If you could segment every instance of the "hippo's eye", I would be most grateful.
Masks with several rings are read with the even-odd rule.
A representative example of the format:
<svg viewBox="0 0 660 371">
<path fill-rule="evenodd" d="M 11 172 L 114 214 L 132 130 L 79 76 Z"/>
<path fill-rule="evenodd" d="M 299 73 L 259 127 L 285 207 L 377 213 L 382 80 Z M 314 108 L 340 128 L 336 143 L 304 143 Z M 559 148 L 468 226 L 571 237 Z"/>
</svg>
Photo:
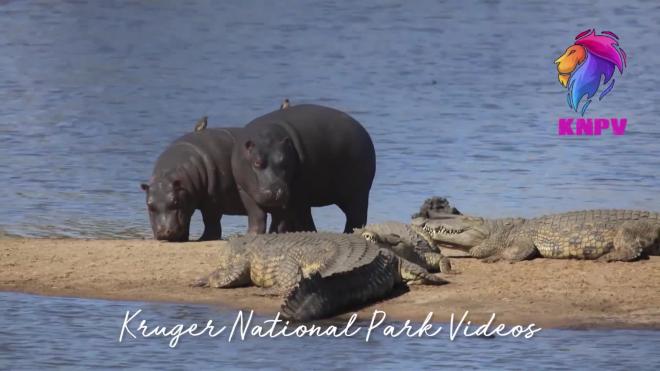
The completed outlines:
<svg viewBox="0 0 660 371">
<path fill-rule="evenodd" d="M 258 169 L 262 169 L 264 166 L 264 162 L 260 160 L 255 160 L 253 164 L 254 167 Z"/>
</svg>

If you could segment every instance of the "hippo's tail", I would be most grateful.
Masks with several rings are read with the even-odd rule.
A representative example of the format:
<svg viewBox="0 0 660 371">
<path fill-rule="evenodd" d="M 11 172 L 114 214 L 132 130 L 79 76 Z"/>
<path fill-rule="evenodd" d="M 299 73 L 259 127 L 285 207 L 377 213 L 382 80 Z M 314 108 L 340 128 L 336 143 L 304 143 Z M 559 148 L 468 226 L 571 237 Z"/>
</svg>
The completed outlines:
<svg viewBox="0 0 660 371">
<path fill-rule="evenodd" d="M 284 318 L 299 321 L 306 321 L 330 317 L 341 313 L 346 310 L 358 307 L 386 297 L 400 280 L 398 273 L 398 262 L 396 257 L 380 253 L 377 257 L 369 263 L 345 272 L 336 273 L 323 278 L 319 273 L 314 273 L 310 277 L 302 279 L 296 287 L 290 292 L 282 306 L 281 313 Z"/>
</svg>

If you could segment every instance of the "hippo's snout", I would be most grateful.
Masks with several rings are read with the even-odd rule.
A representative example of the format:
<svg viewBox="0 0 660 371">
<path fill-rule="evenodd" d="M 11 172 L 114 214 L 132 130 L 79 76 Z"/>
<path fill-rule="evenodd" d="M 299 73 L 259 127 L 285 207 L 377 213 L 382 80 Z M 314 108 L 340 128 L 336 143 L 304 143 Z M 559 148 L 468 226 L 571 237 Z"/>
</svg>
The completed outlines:
<svg viewBox="0 0 660 371">
<path fill-rule="evenodd" d="M 277 201 L 282 200 L 284 197 L 284 190 L 281 188 L 279 188 L 274 192 L 270 190 L 263 190 L 262 193 L 266 199 L 273 199 Z"/>
<path fill-rule="evenodd" d="M 282 206 L 288 202 L 288 194 L 287 190 L 283 187 L 277 187 L 272 189 L 261 189 L 259 193 L 261 198 L 258 203 L 265 206 Z"/>
<path fill-rule="evenodd" d="M 175 242 L 183 242 L 188 241 L 188 237 L 186 233 L 179 228 L 175 228 L 166 226 L 161 226 L 156 228 L 154 232 L 155 238 L 157 240 Z"/>
<path fill-rule="evenodd" d="M 261 189 L 261 193 L 263 197 L 263 198 L 268 199 L 273 198 L 273 192 L 271 190 L 263 189 L 262 191 Z"/>
<path fill-rule="evenodd" d="M 159 238 L 157 239 L 167 239 L 174 236 L 175 234 L 175 230 L 170 228 L 167 228 L 159 227 L 156 233 Z"/>
</svg>

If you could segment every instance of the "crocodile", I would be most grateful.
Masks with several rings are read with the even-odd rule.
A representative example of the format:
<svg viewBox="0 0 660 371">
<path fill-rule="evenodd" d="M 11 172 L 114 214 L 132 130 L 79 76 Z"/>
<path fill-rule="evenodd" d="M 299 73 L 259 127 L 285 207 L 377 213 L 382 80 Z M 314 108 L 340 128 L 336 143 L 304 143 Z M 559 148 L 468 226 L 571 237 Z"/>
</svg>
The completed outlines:
<svg viewBox="0 0 660 371">
<path fill-rule="evenodd" d="M 419 212 L 412 215 L 412 219 L 420 217 L 427 218 L 432 218 L 443 215 L 448 214 L 460 215 L 462 213 L 460 211 L 451 205 L 447 199 L 443 197 L 434 196 L 425 200 L 421 206 Z"/>
<path fill-rule="evenodd" d="M 441 253 L 437 246 L 431 245 L 409 225 L 404 223 L 391 221 L 374 224 L 369 224 L 361 228 L 354 229 L 354 233 L 358 234 L 368 240 L 390 249 L 397 255 L 403 258 L 421 266 L 431 272 L 452 273 L 449 259 L 443 255 Z"/>
<path fill-rule="evenodd" d="M 548 215 L 530 219 L 516 218 L 486 219 L 478 217 L 461 215 L 446 215 L 432 219 L 418 218 L 413 220 L 412 227 L 432 244 L 443 247 L 458 249 L 487 262 L 493 262 L 501 260 L 518 261 L 540 256 L 546 258 L 596 259 L 602 261 L 632 261 L 647 255 L 656 255 L 660 253 L 660 213 L 636 210 L 584 210 Z"/>
<path fill-rule="evenodd" d="M 282 295 L 286 297 L 280 312 L 284 318 L 300 321 L 324 318 L 338 314 L 347 309 L 385 298 L 400 284 L 426 284 L 439 285 L 447 283 L 444 279 L 434 276 L 421 267 L 397 256 L 389 250 L 353 234 L 300 232 L 282 234 L 248 235 L 231 239 L 221 253 L 220 267 L 209 275 L 194 282 L 193 286 L 204 287 L 227 288 L 253 285 L 269 289 L 265 292 L 270 295 Z"/>
</svg>

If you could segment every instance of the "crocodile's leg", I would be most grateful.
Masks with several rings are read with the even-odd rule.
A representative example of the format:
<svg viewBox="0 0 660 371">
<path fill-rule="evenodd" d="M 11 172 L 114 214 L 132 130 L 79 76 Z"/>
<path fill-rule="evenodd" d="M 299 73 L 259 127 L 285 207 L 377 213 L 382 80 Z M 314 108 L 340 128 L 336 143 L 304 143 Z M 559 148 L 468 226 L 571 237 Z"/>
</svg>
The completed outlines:
<svg viewBox="0 0 660 371">
<path fill-rule="evenodd" d="M 643 221 L 629 221 L 623 223 L 618 229 L 614 238 L 614 248 L 609 252 L 598 258 L 599 261 L 631 261 L 639 258 L 644 252 L 648 252 L 660 242 L 660 226 Z"/>
<path fill-rule="evenodd" d="M 481 261 L 488 263 L 496 262 L 502 260 L 514 262 L 530 259 L 534 257 L 539 253 L 531 238 L 524 236 L 515 239 L 507 244 L 507 246 L 496 253 L 485 258 Z"/>
<path fill-rule="evenodd" d="M 269 261 L 268 266 L 261 272 L 261 276 L 259 280 L 259 285 L 265 288 L 259 295 L 264 296 L 280 296 L 289 292 L 295 285 L 299 283 L 303 276 L 303 271 L 297 261 L 289 257 L 284 257 L 275 261 Z"/>
<path fill-rule="evenodd" d="M 495 255 L 499 255 L 501 247 L 499 244 L 491 239 L 486 239 L 479 244 L 471 248 L 468 253 L 474 258 L 483 259 Z"/>
<path fill-rule="evenodd" d="M 429 272 L 420 266 L 406 260 L 402 258 L 399 258 L 399 267 L 402 280 L 408 284 L 413 284 L 440 285 L 448 283 L 448 281 L 429 273 Z"/>
<path fill-rule="evenodd" d="M 229 255 L 223 262 L 222 266 L 205 277 L 195 280 L 191 285 L 195 287 L 202 287 L 225 288 L 245 286 L 249 285 L 251 283 L 249 263 L 244 257 L 236 255 Z"/>
<path fill-rule="evenodd" d="M 452 269 L 450 259 L 440 253 L 436 252 L 424 252 L 423 257 L 426 262 L 427 267 L 431 268 L 428 272 L 438 271 L 442 273 L 449 274 L 453 274 L 458 273 Z"/>
</svg>

